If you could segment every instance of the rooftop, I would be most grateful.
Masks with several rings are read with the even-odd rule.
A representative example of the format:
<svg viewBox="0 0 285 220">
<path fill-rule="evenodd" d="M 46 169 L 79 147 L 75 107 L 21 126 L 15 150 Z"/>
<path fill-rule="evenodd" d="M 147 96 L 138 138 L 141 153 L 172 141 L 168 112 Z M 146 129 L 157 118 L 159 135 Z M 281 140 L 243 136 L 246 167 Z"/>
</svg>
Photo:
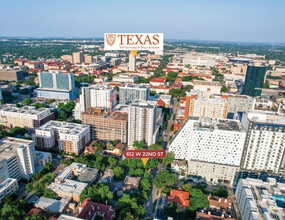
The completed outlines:
<svg viewBox="0 0 285 220">
<path fill-rule="evenodd" d="M 91 168 L 87 168 L 83 170 L 79 176 L 77 180 L 81 182 L 89 184 L 89 183 L 93 182 L 96 178 L 98 174 L 98 169 Z"/>
<path fill-rule="evenodd" d="M 33 115 L 38 116 L 44 113 L 45 115 L 50 112 L 50 109 L 48 108 L 40 108 L 36 109 L 36 108 L 32 106 L 28 106 L 16 107 L 16 105 L 12 104 L 3 104 L 5 105 L 0 105 L 0 113 L 1 111 L 5 112 L 16 113 L 22 114 Z"/>
<path fill-rule="evenodd" d="M 136 177 L 126 176 L 124 180 L 124 184 L 129 185 L 134 185 L 138 186 L 140 182 L 141 178 L 142 177 Z"/>
<path fill-rule="evenodd" d="M 197 85 L 213 86 L 221 86 L 221 84 L 219 82 L 215 81 L 208 81 L 198 80 L 194 80 L 193 82 L 194 86 Z"/>
<path fill-rule="evenodd" d="M 64 181 L 51 183 L 48 187 L 50 189 L 56 192 L 61 192 L 71 194 L 80 195 L 80 194 L 88 185 L 87 183 L 83 183 L 72 180 L 66 179 Z"/>
<path fill-rule="evenodd" d="M 35 151 L 35 152 L 37 159 L 44 159 L 52 155 L 51 154 L 51 153 L 40 151 Z"/>
<path fill-rule="evenodd" d="M 196 130 L 214 130 L 214 129 L 218 130 L 233 131 L 243 131 L 243 129 L 241 126 L 240 122 L 237 120 L 227 119 L 213 118 L 203 117 L 199 118 L 199 117 L 190 116 L 189 115 L 188 120 L 197 120 L 197 122 L 194 126 Z"/>
<path fill-rule="evenodd" d="M 179 204 L 182 208 L 188 206 L 190 201 L 189 198 L 189 192 L 183 191 L 182 187 L 177 190 L 171 189 L 170 196 L 168 197 L 168 201 L 171 202 L 173 202 Z"/>
<path fill-rule="evenodd" d="M 81 209 L 83 210 L 79 213 L 78 218 L 80 218 L 90 220 L 94 218 L 95 213 L 98 213 L 98 216 L 100 215 L 99 213 L 104 214 L 104 219 L 107 220 L 115 219 L 115 210 L 112 206 L 98 203 L 91 201 L 92 200 L 88 198 L 84 200 L 80 206 L 80 210 Z"/>
<path fill-rule="evenodd" d="M 132 107 L 130 106 L 134 107 L 149 108 L 154 108 L 156 106 L 156 102 L 150 101 L 139 101 L 137 100 L 135 101 L 128 106 Z"/>
<path fill-rule="evenodd" d="M 66 201 L 64 201 L 53 199 L 42 197 L 41 197 L 35 202 L 34 206 L 45 210 L 49 210 L 55 212 L 59 212 L 59 213 L 63 212 L 63 211 L 68 204 L 68 202 Z"/>
<path fill-rule="evenodd" d="M 123 88 L 138 89 L 145 89 L 149 88 L 149 85 L 147 84 L 133 84 L 127 83 L 125 84 L 119 87 L 121 88 L 119 89 Z"/>
<path fill-rule="evenodd" d="M 16 155 L 17 155 L 17 150 L 18 148 L 22 148 L 23 146 L 33 144 L 33 141 L 31 140 L 22 139 L 18 138 L 6 137 L 1 140 L 0 141 L 0 161 L 4 159 L 8 159 Z"/>
<path fill-rule="evenodd" d="M 86 129 L 90 129 L 90 127 L 89 125 L 73 123 L 63 122 L 51 120 L 40 127 L 35 129 L 38 131 L 42 130 L 43 131 L 50 131 L 54 129 L 58 129 L 60 130 L 60 134 L 79 135 L 81 134 L 81 133 L 86 131 Z"/>
<path fill-rule="evenodd" d="M 16 181 L 17 183 L 17 179 L 9 178 L 7 178 L 4 182 L 0 183 L 0 192 L 2 192 L 4 190 Z"/>
<path fill-rule="evenodd" d="M 278 112 L 260 110 L 249 110 L 245 112 L 247 116 L 248 119 L 257 123 L 262 123 L 273 124 L 284 125 L 285 123 L 285 115 L 277 113 Z"/>
</svg>

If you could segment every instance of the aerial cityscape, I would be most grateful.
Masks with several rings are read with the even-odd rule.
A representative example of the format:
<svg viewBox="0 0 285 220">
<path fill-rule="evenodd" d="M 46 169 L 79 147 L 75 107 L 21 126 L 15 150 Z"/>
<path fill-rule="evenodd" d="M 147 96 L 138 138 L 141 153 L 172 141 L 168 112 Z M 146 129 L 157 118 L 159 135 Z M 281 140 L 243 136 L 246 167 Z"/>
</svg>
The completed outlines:
<svg viewBox="0 0 285 220">
<path fill-rule="evenodd" d="M 108 2 L 90 1 L 25 1 L 13 0 L 0 3 L 1 30 L 0 37 L 0 220 L 134 220 L 285 220 L 285 5 L 284 1 L 269 2 L 264 0 L 241 1 L 209 0 L 195 1 L 112 1 Z"/>
</svg>

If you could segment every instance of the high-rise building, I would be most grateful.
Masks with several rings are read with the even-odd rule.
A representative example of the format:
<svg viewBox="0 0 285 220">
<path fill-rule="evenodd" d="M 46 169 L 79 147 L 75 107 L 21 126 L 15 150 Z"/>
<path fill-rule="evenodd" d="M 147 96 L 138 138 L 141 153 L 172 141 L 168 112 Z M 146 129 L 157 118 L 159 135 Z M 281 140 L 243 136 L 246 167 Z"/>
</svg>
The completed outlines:
<svg viewBox="0 0 285 220">
<path fill-rule="evenodd" d="M 111 111 L 117 104 L 117 94 L 116 89 L 104 84 L 97 84 L 92 86 L 86 87 L 82 87 L 81 90 L 80 100 L 78 104 L 77 102 L 74 111 L 74 116 L 75 118 L 80 120 L 81 118 L 81 113 L 87 110 L 88 108 L 93 107 L 98 107 L 105 108 L 109 111 Z"/>
<path fill-rule="evenodd" d="M 2 200 L 5 196 L 10 196 L 14 193 L 16 192 L 19 187 L 18 188 L 18 183 L 17 179 L 9 178 L 7 178 L 7 179 L 3 181 L 4 180 L 0 180 L 2 181 L 0 184 L 0 204 Z"/>
<path fill-rule="evenodd" d="M 92 62 L 92 56 L 90 55 L 85 54 L 84 57 L 84 63 L 87 64 L 91 64 Z"/>
<path fill-rule="evenodd" d="M 106 109 L 98 108 L 91 108 L 93 107 L 89 108 L 81 114 L 82 124 L 87 124 L 91 126 L 91 139 L 94 140 L 111 141 L 118 140 L 122 142 L 123 143 L 127 143 L 128 125 L 128 113 L 126 112 L 121 112 L 117 111 L 110 113 L 105 110 Z"/>
<path fill-rule="evenodd" d="M 241 168 L 252 170 L 265 170 L 277 173 L 285 173 L 285 159 L 284 155 L 285 149 L 285 126 L 284 128 L 285 120 L 285 116 L 274 112 L 269 111 L 255 110 L 250 110 L 243 113 L 241 122 L 243 127 L 247 130 L 247 134 L 246 138 L 244 151 L 241 166 Z"/>
<path fill-rule="evenodd" d="M 70 154 L 74 153 L 78 155 L 83 152 L 84 148 L 90 141 L 90 126 L 88 125 L 55 121 L 49 121 L 49 122 L 40 127 L 35 130 L 35 134 L 33 135 L 33 139 L 37 147 L 47 148 L 51 148 L 58 145 L 58 149 Z"/>
<path fill-rule="evenodd" d="M 82 64 L 84 60 L 84 56 L 82 51 L 80 52 L 73 52 L 72 56 L 73 58 L 73 64 Z"/>
<path fill-rule="evenodd" d="M 6 137 L 0 141 L 0 171 L 1 181 L 2 181 L 8 178 L 11 178 L 19 180 L 23 178 L 26 179 L 30 179 L 31 175 L 35 174 L 35 163 L 34 156 L 35 158 L 34 142 L 30 140 L 21 139 L 17 138 Z"/>
<path fill-rule="evenodd" d="M 57 99 L 70 100 L 78 97 L 78 89 L 77 91 L 75 87 L 74 76 L 72 73 L 61 73 L 61 71 L 51 71 L 49 72 L 43 72 L 39 73 L 39 80 L 40 88 L 37 89 L 37 93 L 38 97 L 48 98 L 53 99 Z"/>
<path fill-rule="evenodd" d="M 157 117 L 157 107 L 155 102 L 145 101 L 146 102 L 138 101 L 129 105 L 128 120 L 128 146 L 132 146 L 133 142 L 136 141 L 140 141 L 144 140 L 148 146 L 154 144 L 156 141 L 157 135 L 159 128 L 158 129 L 156 125 Z"/>
<path fill-rule="evenodd" d="M 24 128 L 28 130 L 31 130 L 42 125 L 48 121 L 50 120 L 54 120 L 55 116 L 53 112 L 51 112 L 49 108 L 40 108 L 36 109 L 36 108 L 32 106 L 28 106 L 16 107 L 16 105 L 12 104 L 7 104 L 0 106 L 0 124 L 6 127 L 10 128 L 18 126 L 19 127 Z"/>
<path fill-rule="evenodd" d="M 149 85 L 147 84 L 125 84 L 119 88 L 119 100 L 120 104 L 127 104 L 132 102 L 136 100 L 142 101 L 146 101 L 149 99 L 150 89 Z"/>
<path fill-rule="evenodd" d="M 262 91 L 261 90 L 263 87 L 264 80 L 266 72 L 266 67 L 260 66 L 253 66 L 249 65 L 247 69 L 245 82 L 243 88 L 242 94 L 249 95 L 254 97 L 256 96 L 260 96 Z"/>
<path fill-rule="evenodd" d="M 236 188 L 235 195 L 236 202 L 241 215 L 241 219 L 255 220 L 266 219 L 284 219 L 285 217 L 283 206 L 284 203 L 282 199 L 285 197 L 284 193 L 285 187 L 285 183 L 277 183 L 275 178 L 268 178 L 266 182 L 258 179 L 246 178 L 248 179 L 240 179 Z"/>
<path fill-rule="evenodd" d="M 184 117 L 184 121 L 186 121 L 189 115 L 190 116 L 206 117 L 215 118 L 227 118 L 227 114 L 228 102 L 227 100 L 220 97 L 205 98 L 203 97 L 201 92 L 192 90 L 191 92 L 187 92 L 186 95 L 185 108 Z"/>
<path fill-rule="evenodd" d="M 61 58 L 63 60 L 65 60 L 71 63 L 73 63 L 73 56 L 71 55 L 62 55 Z"/>
<path fill-rule="evenodd" d="M 194 175 L 202 176 L 209 180 L 213 179 L 214 183 L 219 180 L 227 180 L 233 182 L 235 174 L 239 169 L 246 133 L 242 128 L 239 121 L 236 120 L 199 117 L 193 117 L 189 116 L 188 119 L 181 128 L 171 142 L 169 147 L 169 151 L 175 153 L 175 159 L 188 161 L 188 168 L 189 174 Z"/>
<path fill-rule="evenodd" d="M 0 80 L 15 81 L 16 81 L 16 82 L 24 79 L 24 75 L 23 71 L 15 70 L 0 70 Z"/>
<path fill-rule="evenodd" d="M 131 52 L 129 55 L 129 71 L 136 71 L 136 56 L 133 56 Z"/>
<path fill-rule="evenodd" d="M 217 97 L 220 97 L 227 100 L 228 102 L 228 106 L 227 110 L 228 114 L 228 118 L 233 118 L 233 115 L 238 112 L 241 112 L 249 110 L 253 110 L 255 106 L 255 100 L 253 97 L 245 95 L 232 94 L 228 94 L 224 93 L 222 94 L 216 94 L 213 96 Z"/>
<path fill-rule="evenodd" d="M 219 82 L 215 81 L 211 81 L 195 80 L 193 83 L 193 89 L 202 92 L 202 93 L 204 97 L 208 97 L 213 94 L 219 94 L 221 90 L 222 86 Z"/>
</svg>

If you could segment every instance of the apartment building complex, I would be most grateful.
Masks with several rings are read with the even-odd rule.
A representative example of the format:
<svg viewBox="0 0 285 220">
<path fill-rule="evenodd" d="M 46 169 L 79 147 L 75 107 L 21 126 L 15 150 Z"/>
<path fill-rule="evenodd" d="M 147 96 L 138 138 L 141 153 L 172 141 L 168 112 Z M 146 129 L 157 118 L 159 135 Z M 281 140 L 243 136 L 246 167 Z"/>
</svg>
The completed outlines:
<svg viewBox="0 0 285 220">
<path fill-rule="evenodd" d="M 122 104 L 127 104 L 132 102 L 136 100 L 145 101 L 146 101 L 149 99 L 150 93 L 150 88 L 148 84 L 125 84 L 119 88 L 119 103 Z"/>
<path fill-rule="evenodd" d="M 7 178 L 7 179 L 0 183 L 0 204 L 2 200 L 5 196 L 9 196 L 13 194 L 19 187 L 18 188 L 18 183 L 17 179 Z"/>
<path fill-rule="evenodd" d="M 184 117 L 184 121 L 186 121 L 189 115 L 190 116 L 204 117 L 217 118 L 227 118 L 228 102 L 227 100 L 220 97 L 216 97 L 206 98 L 203 97 L 201 92 L 192 90 L 191 92 L 187 92 L 186 95 L 185 108 Z"/>
<path fill-rule="evenodd" d="M 38 97 L 54 99 L 69 100 L 75 99 L 78 95 L 78 91 L 75 87 L 74 76 L 72 73 L 61 73 L 61 71 L 52 71 L 48 72 L 43 72 L 39 73 L 39 83 L 40 87 L 37 90 L 37 95 Z"/>
<path fill-rule="evenodd" d="M 81 90 L 80 101 L 76 105 L 74 110 L 74 114 L 75 118 L 81 120 L 81 113 L 87 110 L 88 108 L 93 107 L 98 107 L 105 108 L 109 111 L 111 111 L 117 104 L 117 94 L 116 89 L 104 84 L 95 84 L 97 85 L 86 87 L 82 87 Z"/>
<path fill-rule="evenodd" d="M 203 176 L 208 180 L 213 179 L 216 183 L 219 179 L 233 182 L 235 173 L 235 171 L 238 171 L 241 160 L 246 133 L 242 128 L 240 122 L 236 120 L 199 117 L 192 117 L 190 116 L 178 132 L 170 144 L 169 151 L 175 153 L 175 159 L 188 161 L 188 168 L 189 174 Z"/>
<path fill-rule="evenodd" d="M 73 52 L 72 55 L 73 60 L 73 64 L 82 64 L 84 59 L 84 55 L 83 52 Z"/>
<path fill-rule="evenodd" d="M 17 82 L 24 79 L 24 75 L 23 71 L 15 70 L 0 70 L 0 80 L 15 81 Z"/>
<path fill-rule="evenodd" d="M 91 139 L 94 140 L 110 141 L 119 140 L 123 143 L 127 143 L 128 127 L 128 112 L 121 112 L 117 111 L 110 113 L 105 110 L 106 109 L 98 108 L 88 108 L 86 111 L 81 114 L 82 122 L 82 124 L 87 124 L 91 126 Z"/>
<path fill-rule="evenodd" d="M 245 95 L 231 94 L 216 94 L 213 96 L 223 98 L 227 100 L 228 104 L 227 112 L 232 114 L 249 110 L 253 110 L 255 106 L 255 100 L 253 97 Z"/>
<path fill-rule="evenodd" d="M 182 60 L 183 65 L 200 66 L 212 67 L 215 66 L 217 59 L 217 57 L 216 56 L 211 54 L 193 53 L 191 53 L 183 55 Z"/>
<path fill-rule="evenodd" d="M 285 122 L 285 116 L 274 112 L 269 111 L 255 110 L 251 110 L 244 112 L 241 121 L 243 127 L 248 131 L 246 138 L 244 151 L 241 166 L 241 168 L 252 170 L 265 170 L 277 173 L 281 172 L 281 174 L 285 172 L 284 150 L 285 140 L 285 130 L 284 126 Z"/>
<path fill-rule="evenodd" d="M 120 74 L 113 76 L 113 81 L 115 82 L 134 83 L 138 80 L 139 76 L 131 74 L 126 74 L 122 73 L 124 74 Z"/>
<path fill-rule="evenodd" d="M 72 153 L 79 154 L 84 151 L 84 147 L 90 142 L 90 126 L 88 125 L 55 121 L 49 121 L 49 122 L 40 127 L 35 130 L 35 134 L 33 135 L 33 139 L 37 147 L 48 148 L 58 146 L 58 149 L 70 154 Z"/>
<path fill-rule="evenodd" d="M 285 184 L 281 183 L 276 183 L 276 179 L 272 178 L 268 178 L 267 182 L 263 182 L 262 180 L 248 178 L 246 179 L 240 179 L 236 189 L 235 196 L 238 207 L 241 215 L 241 219 L 259 220 L 262 219 L 285 219 L 284 207 L 283 209 L 285 195 L 284 192 L 285 188 Z"/>
<path fill-rule="evenodd" d="M 0 106 L 0 124 L 6 127 L 11 128 L 16 126 L 28 129 L 35 129 L 35 128 L 40 126 L 49 121 L 55 119 L 54 113 L 49 110 L 51 109 L 47 108 L 40 108 L 36 109 L 35 107 L 31 106 L 16 107 L 16 105 L 12 104 L 6 104 Z"/>
<path fill-rule="evenodd" d="M 2 179 L 0 181 L 4 181 L 5 179 L 10 178 L 19 180 L 23 178 L 26 179 L 30 179 L 30 176 L 35 173 L 35 159 L 34 161 L 35 154 L 34 149 L 34 145 L 33 141 L 23 139 L 7 137 L 0 141 L 0 175 Z"/>
<path fill-rule="evenodd" d="M 208 97 L 213 94 L 219 94 L 221 90 L 222 87 L 220 83 L 216 81 L 209 81 L 195 80 L 193 83 L 193 89 L 202 92 L 202 95 L 206 97 Z"/>
<path fill-rule="evenodd" d="M 156 143 L 157 136 L 159 128 L 156 123 L 157 119 L 158 112 L 157 111 L 157 106 L 155 102 L 145 101 L 146 102 L 139 101 L 141 102 L 137 101 L 129 105 L 128 120 L 128 145 L 131 147 L 134 141 L 139 141 L 144 140 L 148 146 L 153 144 Z"/>
</svg>

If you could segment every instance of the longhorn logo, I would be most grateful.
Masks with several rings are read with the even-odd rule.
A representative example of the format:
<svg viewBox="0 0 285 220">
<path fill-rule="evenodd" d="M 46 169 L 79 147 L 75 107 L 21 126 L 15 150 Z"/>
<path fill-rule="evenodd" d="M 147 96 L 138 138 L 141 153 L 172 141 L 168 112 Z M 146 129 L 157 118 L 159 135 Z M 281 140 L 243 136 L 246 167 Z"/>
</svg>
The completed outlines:
<svg viewBox="0 0 285 220">
<path fill-rule="evenodd" d="M 116 37 L 116 35 L 114 34 L 106 34 L 106 41 L 109 46 L 111 46 L 115 43 Z"/>
</svg>

